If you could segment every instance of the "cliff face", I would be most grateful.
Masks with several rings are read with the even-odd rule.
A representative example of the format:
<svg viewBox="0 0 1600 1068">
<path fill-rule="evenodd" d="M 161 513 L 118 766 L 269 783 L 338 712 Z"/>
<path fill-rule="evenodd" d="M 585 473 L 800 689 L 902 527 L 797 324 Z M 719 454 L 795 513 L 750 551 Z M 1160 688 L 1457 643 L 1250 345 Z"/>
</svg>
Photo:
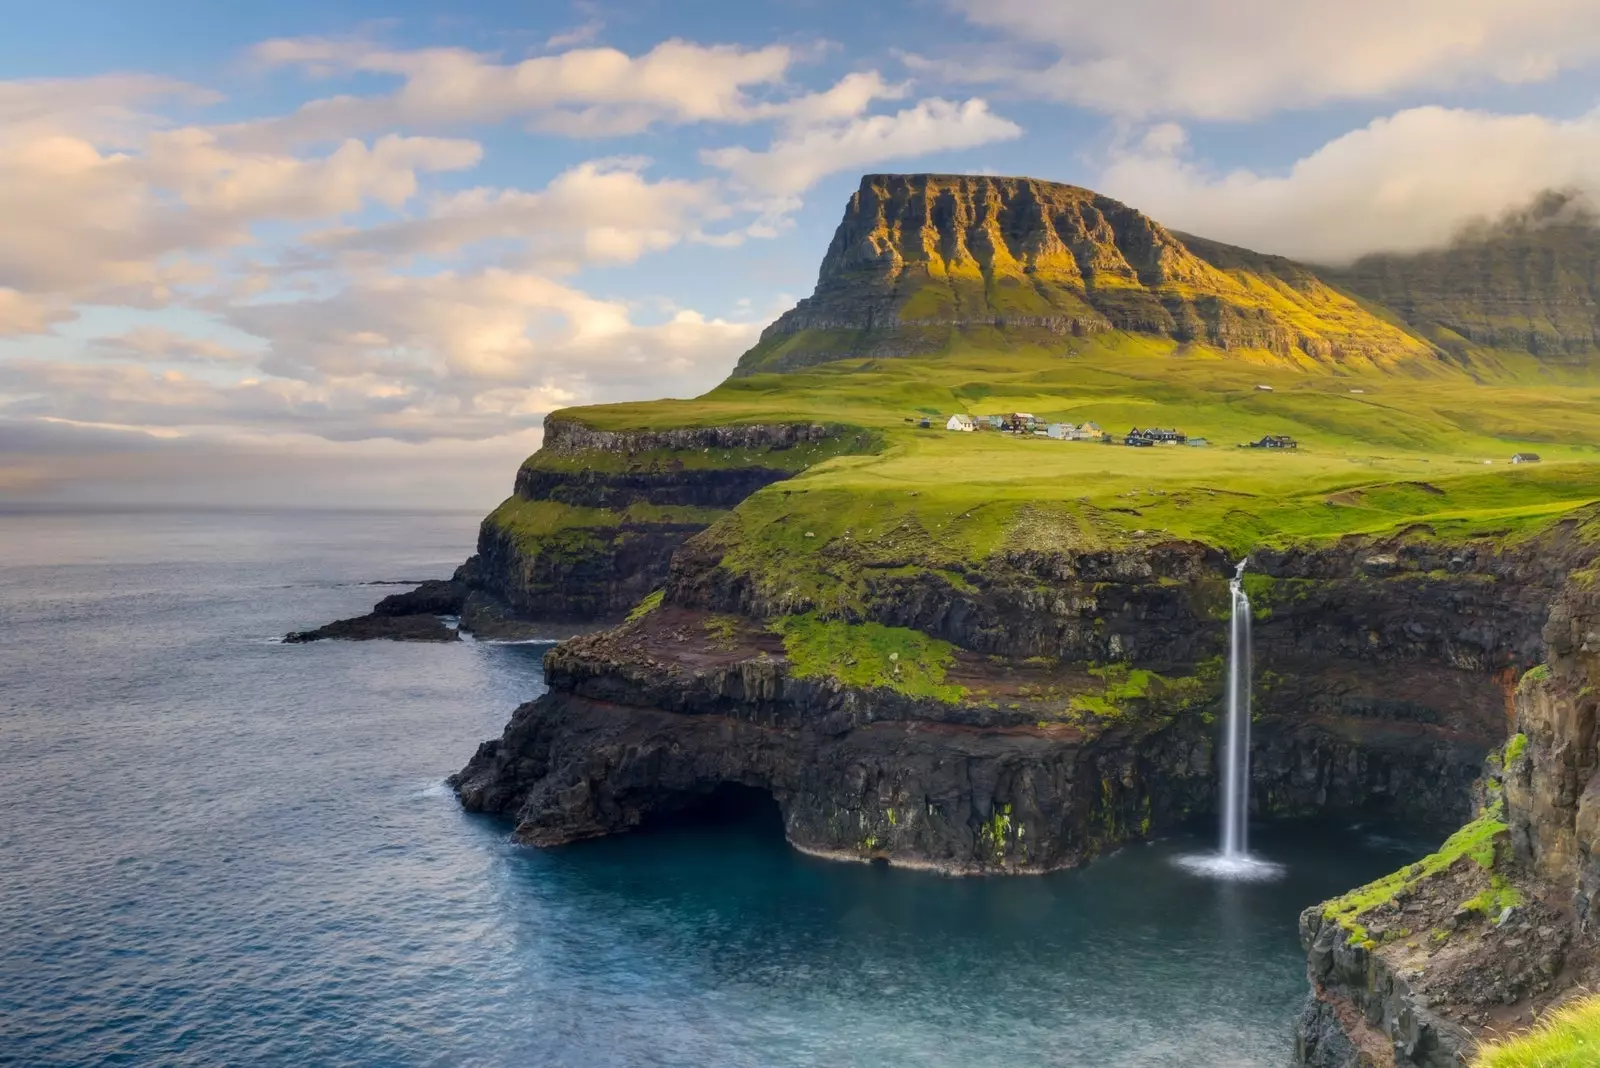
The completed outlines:
<svg viewBox="0 0 1600 1068">
<path fill-rule="evenodd" d="M 1220 559 L 1198 545 L 1038 562 L 1034 576 L 970 573 L 960 583 L 883 593 L 857 622 L 816 622 L 811 632 L 762 617 L 761 605 L 690 551 L 680 554 L 662 604 L 615 630 L 562 645 L 546 661 L 550 694 L 517 710 L 503 737 L 485 744 L 456 781 L 465 805 L 516 819 L 519 838 L 541 845 L 624 831 L 657 817 L 705 803 L 727 785 L 759 789 L 777 799 L 791 843 L 808 852 L 952 872 L 1035 871 L 1079 863 L 1127 839 L 1156 832 L 1215 808 L 1214 740 L 1225 632 Z M 1263 814 L 1372 810 L 1439 822 L 1465 819 L 1483 757 L 1507 735 L 1506 679 L 1536 656 L 1544 613 L 1577 542 L 1559 531 L 1510 551 L 1484 542 L 1447 550 L 1425 544 L 1359 540 L 1264 559 L 1269 585 L 1259 587 L 1254 802 Z M 913 659 L 880 651 L 908 631 L 878 629 L 908 618 L 951 645 L 921 647 L 916 663 L 945 660 L 943 673 L 928 686 L 911 676 Z M 878 660 L 884 673 L 875 685 L 808 671 L 814 643 L 840 663 Z"/>
<path fill-rule="evenodd" d="M 1364 258 L 1348 268 L 1325 273 L 1353 292 L 1397 311 L 1407 322 L 1447 349 L 1461 349 L 1468 345 L 1527 352 L 1554 366 L 1592 367 L 1600 353 L 1600 221 L 1579 201 L 1568 195 L 1548 194 L 1527 209 L 1491 226 L 1480 226 L 1464 233 L 1448 247 L 1409 255 L 1375 255 Z"/>
<path fill-rule="evenodd" d="M 1297 1024 L 1297 1063 L 1315 1068 L 1359 1068 L 1370 1065 L 1448 1066 L 1464 1063 L 1479 1035 L 1515 1031 L 1600 979 L 1600 789 L 1595 728 L 1600 706 L 1600 595 L 1592 556 L 1559 585 L 1542 632 L 1549 662 L 1526 673 L 1515 690 L 1512 739 L 1492 756 L 1486 771 L 1483 814 L 1451 840 L 1468 848 L 1436 855 L 1343 899 L 1306 910 L 1300 924 L 1315 995 Z"/>
<path fill-rule="evenodd" d="M 792 476 L 809 463 L 839 451 L 872 447 L 858 432 L 815 424 L 782 424 L 608 432 L 554 417 L 547 419 L 544 447 L 518 471 L 513 495 L 482 522 L 476 554 L 459 577 L 471 588 L 462 615 L 464 627 L 488 637 L 516 634 L 528 620 L 581 623 L 616 621 L 665 580 L 674 551 L 758 488 Z"/>
<path fill-rule="evenodd" d="M 1219 265 L 1197 255 L 1179 238 L 1131 207 L 1085 189 L 1031 179 L 949 175 L 867 175 L 852 197 L 822 265 L 815 293 L 776 321 L 740 363 L 735 375 L 777 371 L 853 356 L 907 356 L 941 351 L 959 339 L 1002 344 L 1028 342 L 1066 350 L 1072 337 L 1114 329 L 1268 353 L 1289 362 L 1383 365 L 1433 358 L 1426 343 L 1369 314 L 1308 271 L 1261 271 L 1240 263 Z"/>
</svg>

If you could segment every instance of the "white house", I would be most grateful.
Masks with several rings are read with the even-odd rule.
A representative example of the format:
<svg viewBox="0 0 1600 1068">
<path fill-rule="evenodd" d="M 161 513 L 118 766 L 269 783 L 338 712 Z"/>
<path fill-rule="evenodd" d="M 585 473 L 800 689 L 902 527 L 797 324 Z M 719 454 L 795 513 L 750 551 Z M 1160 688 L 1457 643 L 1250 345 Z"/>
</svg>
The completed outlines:
<svg viewBox="0 0 1600 1068">
<path fill-rule="evenodd" d="M 947 422 L 947 430 L 951 431 L 972 432 L 976 430 L 976 425 L 972 417 L 964 414 L 953 414 Z"/>
<path fill-rule="evenodd" d="M 1046 435 L 1052 440 L 1071 440 L 1078 429 L 1073 423 L 1050 423 L 1046 428 Z"/>
<path fill-rule="evenodd" d="M 1264 384 L 1258 384 L 1254 387 L 1257 391 L 1270 392 L 1274 391 L 1272 386 Z"/>
</svg>

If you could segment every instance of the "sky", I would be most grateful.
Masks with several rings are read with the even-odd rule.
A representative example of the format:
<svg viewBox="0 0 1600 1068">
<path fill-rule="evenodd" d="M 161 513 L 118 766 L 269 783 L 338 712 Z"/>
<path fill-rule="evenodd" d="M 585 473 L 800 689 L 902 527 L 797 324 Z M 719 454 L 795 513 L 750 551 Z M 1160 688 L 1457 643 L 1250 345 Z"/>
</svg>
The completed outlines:
<svg viewBox="0 0 1600 1068">
<path fill-rule="evenodd" d="M 1464 225 L 1518 208 L 1546 188 L 1600 193 L 1600 6 L 1588 0 L 888 0 L 870 4 L 814 0 L 534 0 L 483 2 L 284 0 L 252 6 L 181 0 L 2 3 L 0 73 L 0 502 L 489 508 L 509 491 L 516 464 L 538 446 L 543 415 L 566 405 L 699 394 L 717 383 L 774 317 L 810 291 L 835 224 L 863 172 L 924 171 L 1017 174 L 1083 185 L 1125 201 L 1173 228 L 1319 263 L 1441 245 Z"/>
</svg>

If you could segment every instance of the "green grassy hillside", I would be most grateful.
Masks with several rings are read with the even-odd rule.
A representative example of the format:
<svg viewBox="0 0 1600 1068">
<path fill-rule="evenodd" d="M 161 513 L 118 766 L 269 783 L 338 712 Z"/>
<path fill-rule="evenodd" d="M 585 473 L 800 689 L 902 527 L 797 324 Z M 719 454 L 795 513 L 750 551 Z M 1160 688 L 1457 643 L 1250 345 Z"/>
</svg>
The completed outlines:
<svg viewBox="0 0 1600 1068">
<path fill-rule="evenodd" d="M 1382 534 L 1424 524 L 1438 537 L 1521 536 L 1600 498 L 1600 386 L 1485 385 L 1462 373 L 1331 375 L 1244 363 L 1216 350 L 1112 332 L 1083 340 L 1076 358 L 1033 352 L 955 351 L 937 358 L 842 362 L 787 374 L 735 378 L 700 398 L 568 410 L 562 415 L 608 430 L 801 420 L 842 422 L 876 430 L 877 452 L 833 457 L 756 493 L 711 527 L 729 566 L 822 606 L 852 599 L 855 585 L 885 568 L 929 568 L 958 573 L 1000 551 L 1101 549 L 1189 537 L 1241 554 L 1256 546 L 1359 533 Z M 1075 422 L 1092 420 L 1119 436 L 1133 426 L 1177 426 L 1210 446 L 1138 449 L 989 432 L 959 433 L 942 429 L 948 414 L 1016 412 Z M 1291 434 L 1301 446 L 1288 454 L 1236 447 L 1267 434 Z M 1510 465 L 1519 450 L 1539 453 L 1539 465 Z"/>
</svg>

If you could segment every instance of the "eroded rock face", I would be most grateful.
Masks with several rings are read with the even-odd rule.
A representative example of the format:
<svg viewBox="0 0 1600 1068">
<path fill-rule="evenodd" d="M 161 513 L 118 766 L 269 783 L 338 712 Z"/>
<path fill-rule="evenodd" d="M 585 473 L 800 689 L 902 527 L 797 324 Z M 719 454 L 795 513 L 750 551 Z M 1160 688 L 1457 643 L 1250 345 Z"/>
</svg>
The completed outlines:
<svg viewBox="0 0 1600 1068">
<path fill-rule="evenodd" d="M 1041 871 L 1078 864 L 1124 841 L 1168 828 L 1215 807 L 1212 706 L 1154 699 L 1137 703 L 1122 722 L 1075 724 L 1061 718 L 1066 698 L 1030 700 L 1026 692 L 1049 688 L 1052 678 L 971 655 L 958 666 L 963 681 L 992 686 L 998 700 L 951 703 L 792 677 L 779 638 L 750 623 L 716 640 L 707 636 L 707 613 L 662 608 L 625 627 L 561 645 L 546 660 L 550 694 L 517 710 L 503 737 L 485 744 L 455 782 L 466 807 L 511 816 L 521 839 L 542 846 L 627 830 L 728 784 L 764 789 L 779 803 L 790 842 L 809 853 L 960 873 Z M 1262 803 L 1282 813 L 1361 808 L 1374 798 L 1390 810 L 1425 816 L 1456 813 L 1482 750 L 1427 733 L 1382 739 L 1362 724 L 1274 718 L 1260 724 L 1255 776 Z M 1029 679 L 1014 692 L 1002 692 L 1012 674 Z"/>
<path fill-rule="evenodd" d="M 546 421 L 542 466 L 531 461 L 518 471 L 512 500 L 594 511 L 594 515 L 531 537 L 503 517 L 505 506 L 483 522 L 467 580 L 475 596 L 464 624 L 471 630 L 479 619 L 500 634 L 518 623 L 571 623 L 616 622 L 665 580 L 672 556 L 716 517 L 761 488 L 796 473 L 780 462 L 763 462 L 801 446 L 811 446 L 861 433 L 844 427 L 809 423 L 744 425 L 620 432 L 595 429 L 573 420 L 550 417 Z M 750 458 L 705 467 L 683 462 L 714 450 Z"/>
<path fill-rule="evenodd" d="M 1549 665 L 1524 680 L 1517 694 L 1518 730 L 1526 741 L 1506 771 L 1508 819 L 1518 854 L 1539 876 L 1556 886 L 1571 887 L 1578 922 L 1588 929 L 1600 922 L 1600 777 L 1597 773 L 1596 725 L 1600 712 L 1600 585 L 1589 571 L 1576 574 L 1552 610 L 1544 634 L 1549 651 Z"/>
<path fill-rule="evenodd" d="M 1600 979 L 1600 924 L 1595 923 L 1600 866 L 1593 857 L 1600 820 L 1600 777 L 1596 777 L 1596 683 L 1600 681 L 1600 597 L 1593 583 L 1593 556 L 1563 576 L 1542 633 L 1549 663 L 1526 674 L 1514 694 L 1514 734 L 1488 766 L 1486 803 L 1502 812 L 1506 829 L 1495 839 L 1489 868 L 1464 856 L 1360 915 L 1359 933 L 1325 918 L 1323 905 L 1307 910 L 1300 922 L 1315 999 L 1297 1023 L 1297 1064 L 1336 1068 L 1370 1065 L 1453 1065 L 1464 1063 L 1479 1035 L 1512 1033 Z"/>
<path fill-rule="evenodd" d="M 1133 208 L 1087 189 L 1033 179 L 971 175 L 866 175 L 849 202 L 820 270 L 815 292 L 772 324 L 735 370 L 736 375 L 778 371 L 855 356 L 898 357 L 939 351 L 955 333 L 981 331 L 1002 341 L 1070 345 L 1070 339 L 1115 329 L 1207 343 L 1223 349 L 1252 348 L 1291 358 L 1390 361 L 1433 358 L 1429 345 L 1381 321 L 1320 280 L 1310 268 L 1174 234 Z M 1286 318 L 1249 293 L 1251 286 L 1273 290 L 1280 306 L 1295 305 L 1301 314 Z"/>
<path fill-rule="evenodd" d="M 1226 623 L 1213 601 L 1224 589 L 1209 550 L 1168 544 L 1150 557 L 1033 561 L 1055 586 L 1042 595 L 1036 578 L 1020 589 L 974 571 L 959 588 L 922 581 L 904 587 L 909 596 L 868 598 L 861 609 L 873 622 L 914 626 L 957 644 L 949 679 L 972 696 L 939 701 L 795 676 L 781 638 L 765 628 L 760 595 L 689 550 L 678 555 L 664 606 L 626 626 L 562 645 L 546 661 L 549 695 L 518 710 L 504 738 L 486 744 L 457 780 L 465 804 L 516 819 L 520 838 L 543 845 L 625 830 L 726 782 L 769 791 L 782 809 L 791 843 L 812 852 L 957 872 L 1035 871 L 1079 863 L 1122 841 L 1170 827 L 1215 808 L 1214 741 Z M 1538 649 L 1538 630 L 1567 550 L 1560 530 L 1511 552 L 1460 546 L 1437 568 L 1439 550 L 1399 540 L 1381 544 L 1355 539 L 1320 551 L 1263 558 L 1273 581 L 1259 589 L 1253 801 L 1260 812 L 1281 815 L 1365 809 L 1447 825 L 1465 821 L 1484 755 L 1505 740 L 1509 719 L 1507 683 Z M 1097 685 L 1075 662 L 1103 663 L 1120 657 L 1171 682 L 1104 714 L 1083 715 L 1073 700 Z"/>
</svg>

